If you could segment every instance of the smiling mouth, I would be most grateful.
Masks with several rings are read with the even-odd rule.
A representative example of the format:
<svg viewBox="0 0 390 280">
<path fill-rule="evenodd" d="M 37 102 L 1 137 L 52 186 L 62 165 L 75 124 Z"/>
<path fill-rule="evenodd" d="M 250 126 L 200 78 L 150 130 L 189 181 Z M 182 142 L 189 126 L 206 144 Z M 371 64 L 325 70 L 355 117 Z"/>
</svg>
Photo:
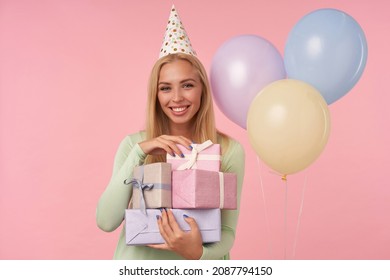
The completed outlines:
<svg viewBox="0 0 390 280">
<path fill-rule="evenodd" d="M 180 113 L 184 111 L 190 107 L 191 106 L 185 106 L 181 107 L 170 107 L 171 110 L 176 113 Z"/>
</svg>

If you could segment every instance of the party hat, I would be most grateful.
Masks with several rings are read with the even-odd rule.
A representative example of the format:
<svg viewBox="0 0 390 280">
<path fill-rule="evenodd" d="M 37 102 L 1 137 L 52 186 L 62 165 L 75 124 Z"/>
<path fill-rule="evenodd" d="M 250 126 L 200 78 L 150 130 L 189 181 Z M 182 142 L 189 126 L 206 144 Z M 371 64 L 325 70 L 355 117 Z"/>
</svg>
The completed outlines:
<svg viewBox="0 0 390 280">
<path fill-rule="evenodd" d="M 189 39 L 175 7 L 173 4 L 171 10 L 164 38 L 159 57 L 160 58 L 166 55 L 179 52 L 188 54 L 192 55 L 196 55 L 196 53 L 193 49 L 191 43 Z"/>
</svg>

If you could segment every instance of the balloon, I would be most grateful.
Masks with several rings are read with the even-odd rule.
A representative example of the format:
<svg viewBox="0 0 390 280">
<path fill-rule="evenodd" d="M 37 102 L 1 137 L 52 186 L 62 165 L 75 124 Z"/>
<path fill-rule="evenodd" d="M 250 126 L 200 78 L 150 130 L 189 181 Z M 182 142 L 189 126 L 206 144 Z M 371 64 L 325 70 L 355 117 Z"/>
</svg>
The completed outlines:
<svg viewBox="0 0 390 280">
<path fill-rule="evenodd" d="M 249 108 L 247 123 L 247 130 L 251 145 L 261 160 L 278 173 L 282 175 L 286 175 L 295 173 L 304 169 L 317 159 L 323 150 L 328 140 L 330 129 L 330 116 L 327 104 L 320 93 L 312 86 L 302 81 L 290 79 L 284 79 L 272 83 L 265 87 L 254 99 Z"/>
<path fill-rule="evenodd" d="M 320 9 L 305 16 L 297 23 L 289 33 L 285 48 L 284 60 L 288 78 L 301 80 L 310 84 L 320 91 L 329 105 L 339 99 L 349 92 L 359 80 L 365 68 L 367 57 L 367 43 L 363 30 L 359 25 L 352 17 L 341 11 L 333 9 Z"/>
<path fill-rule="evenodd" d="M 218 49 L 213 58 L 210 74 L 210 80 L 215 102 L 223 113 L 232 121 L 245 129 L 247 114 L 251 102 L 258 92 L 266 85 L 274 81 L 285 78 L 285 72 L 283 58 L 271 43 L 261 37 L 253 35 L 239 35 L 228 40 Z"/>
</svg>

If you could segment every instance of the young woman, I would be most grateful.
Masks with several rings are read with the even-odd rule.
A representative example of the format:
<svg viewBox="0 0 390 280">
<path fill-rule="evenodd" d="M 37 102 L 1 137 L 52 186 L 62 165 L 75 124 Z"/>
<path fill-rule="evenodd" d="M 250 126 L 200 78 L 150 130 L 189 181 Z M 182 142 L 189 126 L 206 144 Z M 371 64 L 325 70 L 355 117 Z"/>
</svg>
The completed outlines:
<svg viewBox="0 0 390 280">
<path fill-rule="evenodd" d="M 207 140 L 221 144 L 222 150 L 222 157 L 221 172 L 233 172 L 237 174 L 237 187 L 238 205 L 237 210 L 221 210 L 221 242 L 203 244 L 201 236 L 195 220 L 190 217 L 185 219 L 191 227 L 191 231 L 187 232 L 182 231 L 176 222 L 170 210 L 163 210 L 156 220 L 165 244 L 142 246 L 127 246 L 125 242 L 125 233 L 123 227 L 114 256 L 115 259 L 229 259 L 229 252 L 233 245 L 239 210 L 241 190 L 244 174 L 245 155 L 242 146 L 235 140 L 217 131 L 215 124 L 211 92 L 205 69 L 195 56 L 182 53 L 177 53 L 164 56 L 158 60 L 152 70 L 149 82 L 148 106 L 146 130 L 128 136 L 122 141 L 116 154 L 112 178 L 99 201 L 97 209 L 97 224 L 103 231 L 113 231 L 121 225 L 132 194 L 132 186 L 124 185 L 124 181 L 132 173 L 134 166 L 156 162 L 165 161 L 166 153 L 177 156 L 182 156 L 177 144 L 185 145 L 190 151 L 192 143 L 201 143 Z"/>
</svg>

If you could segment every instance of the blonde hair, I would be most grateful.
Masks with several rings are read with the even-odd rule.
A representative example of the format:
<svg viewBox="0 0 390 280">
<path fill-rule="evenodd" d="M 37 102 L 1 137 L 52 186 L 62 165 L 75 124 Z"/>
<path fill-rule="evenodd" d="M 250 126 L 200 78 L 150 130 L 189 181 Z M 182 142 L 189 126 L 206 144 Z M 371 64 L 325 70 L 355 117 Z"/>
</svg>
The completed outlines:
<svg viewBox="0 0 390 280">
<path fill-rule="evenodd" d="M 213 143 L 217 143 L 220 137 L 221 135 L 223 140 L 226 136 L 219 132 L 218 132 L 215 125 L 215 121 L 211 91 L 210 85 L 208 79 L 207 74 L 201 62 L 194 56 L 182 53 L 176 53 L 164 56 L 157 61 L 152 69 L 149 80 L 148 89 L 148 95 L 146 119 L 146 138 L 151 139 L 166 134 L 170 134 L 169 129 L 169 120 L 163 111 L 157 98 L 159 77 L 161 69 L 164 65 L 179 60 L 183 60 L 189 62 L 196 70 L 199 75 L 202 86 L 202 90 L 201 101 L 199 110 L 194 117 L 193 128 L 193 142 L 200 143 L 210 139 Z M 161 156 L 153 156 L 149 155 L 146 159 L 145 163 L 158 162 L 165 161 L 165 157 Z"/>
</svg>

